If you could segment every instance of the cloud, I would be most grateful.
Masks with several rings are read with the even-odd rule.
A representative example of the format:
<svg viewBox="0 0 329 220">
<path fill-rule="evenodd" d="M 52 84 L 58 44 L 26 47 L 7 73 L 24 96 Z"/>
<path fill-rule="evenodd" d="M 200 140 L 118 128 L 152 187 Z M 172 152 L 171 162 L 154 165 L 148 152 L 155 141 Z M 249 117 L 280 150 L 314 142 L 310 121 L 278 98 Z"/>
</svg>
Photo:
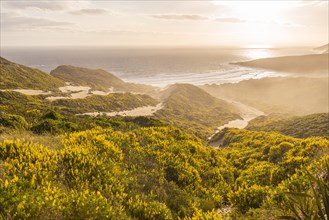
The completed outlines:
<svg viewBox="0 0 329 220">
<path fill-rule="evenodd" d="M 176 20 L 192 20 L 197 21 L 204 20 L 208 20 L 209 18 L 205 16 L 190 14 L 160 14 L 156 15 L 151 15 L 151 17 L 158 19 Z"/>
<path fill-rule="evenodd" d="M 102 9 L 95 9 L 92 8 L 88 9 L 83 9 L 79 10 L 71 11 L 68 13 L 75 15 L 96 15 L 105 14 L 109 12 L 109 11 Z"/>
<path fill-rule="evenodd" d="M 217 18 L 213 21 L 219 22 L 232 23 L 243 23 L 247 21 L 242 19 L 231 17 L 223 17 L 221 18 Z"/>
<path fill-rule="evenodd" d="M 8 14 L 2 14 L 1 17 L 1 26 L 3 31 L 16 31 L 37 30 L 58 27 L 69 26 L 73 25 L 73 23 L 60 21 L 56 21 L 47 19 L 30 17 L 14 17 Z"/>
<path fill-rule="evenodd" d="M 41 1 L 16 1 L 13 0 L 9 1 L 5 1 L 4 3 L 5 7 L 18 9 L 35 8 L 43 10 L 47 10 L 54 11 L 64 10 L 68 8 L 69 6 L 69 2 L 67 1 L 49 1 L 45 0 Z"/>
</svg>

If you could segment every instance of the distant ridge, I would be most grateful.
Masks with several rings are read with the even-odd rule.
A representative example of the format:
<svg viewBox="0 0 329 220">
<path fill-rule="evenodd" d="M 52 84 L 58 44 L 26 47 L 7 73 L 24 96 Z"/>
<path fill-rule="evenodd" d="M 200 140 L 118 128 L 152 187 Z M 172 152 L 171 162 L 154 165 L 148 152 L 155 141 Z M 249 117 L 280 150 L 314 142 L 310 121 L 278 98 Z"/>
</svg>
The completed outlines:
<svg viewBox="0 0 329 220">
<path fill-rule="evenodd" d="M 277 57 L 252 60 L 252 61 L 234 63 L 239 65 L 258 68 L 269 69 L 277 71 L 297 73 L 306 74 L 319 73 L 323 73 L 328 74 L 328 54 L 311 54 L 313 55 L 291 56 Z"/>
<path fill-rule="evenodd" d="M 37 69 L 29 68 L 29 67 L 12 62 L 0 57 L 0 79 L 1 77 L 0 84 L 0 89 L 35 89 L 47 91 L 49 90 L 53 91 L 58 90 L 58 87 L 64 86 L 64 81 L 63 81 Z"/>
<path fill-rule="evenodd" d="M 313 49 L 316 50 L 320 51 L 324 53 L 328 53 L 329 51 L 329 43 L 327 44 Z"/>
<path fill-rule="evenodd" d="M 154 89 L 154 87 L 140 84 L 127 83 L 110 73 L 104 70 L 100 69 L 91 69 L 66 65 L 62 65 L 51 71 L 50 74 L 51 75 L 65 81 L 66 82 L 70 82 L 77 85 L 84 86 L 88 86 L 95 90 L 108 91 L 111 87 L 118 91 L 139 92 L 146 92 L 150 91 Z"/>
<path fill-rule="evenodd" d="M 196 86 L 189 84 L 175 84 L 170 86 L 164 91 L 162 93 L 162 97 L 165 107 L 155 113 L 156 117 L 179 127 L 204 138 L 208 136 L 209 137 L 218 126 L 223 125 L 231 120 L 240 119 L 239 112 L 236 107 L 225 101 L 218 99 Z"/>
<path fill-rule="evenodd" d="M 325 138 L 329 139 L 328 127 L 329 123 L 329 113 L 320 113 L 318 114 L 312 114 L 304 116 L 295 117 L 287 118 L 281 118 L 270 116 L 261 116 L 257 118 L 252 120 L 248 125 L 246 129 L 254 131 L 274 131 L 279 132 L 283 134 L 299 138 L 303 138 L 315 136 L 325 137 Z"/>
<path fill-rule="evenodd" d="M 206 85 L 201 87 L 210 94 L 217 97 L 218 96 L 239 101 L 247 104 L 265 112 L 266 113 L 280 113 L 307 114 L 328 112 L 328 102 L 329 98 L 328 91 L 328 78 L 320 78 L 298 77 L 294 78 L 280 77 L 271 78 L 253 79 L 242 81 L 238 83 L 230 83 L 218 85 Z"/>
</svg>

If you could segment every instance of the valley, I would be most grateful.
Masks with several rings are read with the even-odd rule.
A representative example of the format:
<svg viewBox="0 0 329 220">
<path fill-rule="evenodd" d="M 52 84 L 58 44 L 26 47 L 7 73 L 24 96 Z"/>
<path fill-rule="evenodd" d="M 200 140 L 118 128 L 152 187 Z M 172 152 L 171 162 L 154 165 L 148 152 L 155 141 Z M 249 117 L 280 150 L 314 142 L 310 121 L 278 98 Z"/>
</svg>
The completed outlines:
<svg viewBox="0 0 329 220">
<path fill-rule="evenodd" d="M 306 77 L 283 77 L 252 79 L 234 83 L 197 85 L 187 84 L 174 84 L 161 88 L 139 84 L 127 83 L 104 70 L 65 66 L 60 66 L 49 74 L 1 58 L 1 69 L 0 120 L 0 217 L 49 219 L 55 216 L 59 219 L 89 218 L 132 219 L 275 219 L 285 215 L 294 216 L 291 206 L 299 206 L 304 203 L 287 192 L 308 193 L 304 199 L 310 202 L 309 198 L 325 199 L 327 194 L 316 193 L 312 187 L 328 186 L 326 180 L 315 175 L 319 172 L 328 173 L 329 134 L 328 92 L 328 82 L 326 78 Z M 312 216 L 318 216 L 319 208 L 313 207 Z"/>
</svg>

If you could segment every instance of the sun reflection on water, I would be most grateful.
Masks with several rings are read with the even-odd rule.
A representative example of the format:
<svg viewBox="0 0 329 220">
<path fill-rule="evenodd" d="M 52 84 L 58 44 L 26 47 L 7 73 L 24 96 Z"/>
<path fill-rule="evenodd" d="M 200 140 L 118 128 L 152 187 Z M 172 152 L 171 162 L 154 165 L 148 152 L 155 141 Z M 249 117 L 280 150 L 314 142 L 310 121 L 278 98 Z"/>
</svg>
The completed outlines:
<svg viewBox="0 0 329 220">
<path fill-rule="evenodd" d="M 254 59 L 267 58 L 272 56 L 272 52 L 271 54 L 270 49 L 248 49 L 248 52 L 247 50 L 245 56 L 250 59 Z"/>
</svg>

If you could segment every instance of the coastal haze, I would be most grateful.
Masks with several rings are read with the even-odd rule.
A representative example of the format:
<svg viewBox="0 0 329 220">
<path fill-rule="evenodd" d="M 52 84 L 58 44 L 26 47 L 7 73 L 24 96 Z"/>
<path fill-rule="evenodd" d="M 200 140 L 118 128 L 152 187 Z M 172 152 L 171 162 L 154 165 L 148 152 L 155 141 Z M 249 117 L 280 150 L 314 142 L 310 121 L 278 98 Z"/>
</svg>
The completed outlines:
<svg viewBox="0 0 329 220">
<path fill-rule="evenodd" d="M 200 85 L 207 83 L 221 83 L 238 82 L 242 80 L 253 78 L 259 78 L 271 76 L 282 76 L 287 74 L 283 71 L 257 70 L 232 64 L 232 63 L 262 58 L 293 55 L 302 55 L 316 52 L 311 48 L 285 48 L 281 49 L 257 48 L 244 49 L 230 48 L 139 48 L 114 48 L 109 47 L 83 48 L 80 47 L 70 48 L 65 47 L 61 48 L 45 47 L 47 48 L 2 48 L 2 56 L 19 63 L 48 72 L 60 65 L 72 65 L 95 69 L 100 68 L 106 70 L 127 81 L 153 85 L 162 87 L 170 84 L 179 83 L 189 83 Z"/>
</svg>

